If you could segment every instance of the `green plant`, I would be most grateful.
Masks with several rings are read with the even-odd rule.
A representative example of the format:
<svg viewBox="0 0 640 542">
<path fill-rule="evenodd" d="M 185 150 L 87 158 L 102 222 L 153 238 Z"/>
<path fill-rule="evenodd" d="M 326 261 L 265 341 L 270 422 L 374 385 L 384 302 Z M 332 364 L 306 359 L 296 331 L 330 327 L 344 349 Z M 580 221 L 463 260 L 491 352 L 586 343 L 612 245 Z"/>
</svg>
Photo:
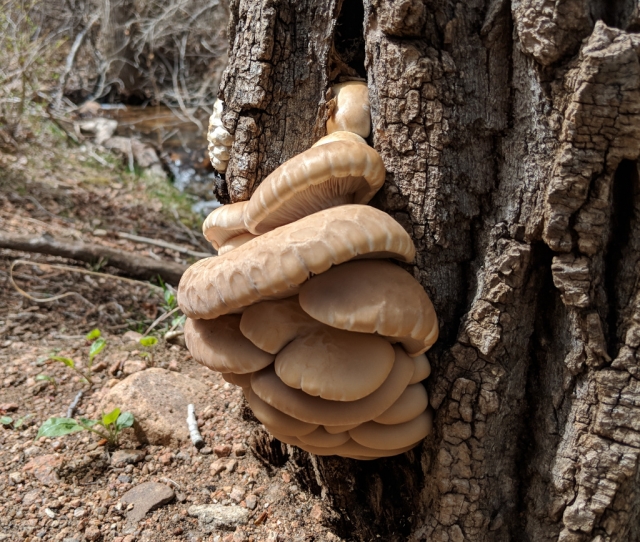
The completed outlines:
<svg viewBox="0 0 640 542">
<path fill-rule="evenodd" d="M 107 414 L 102 414 L 99 420 L 92 420 L 85 418 L 80 418 L 76 420 L 72 418 L 50 418 L 42 424 L 36 436 L 36 440 L 43 436 L 53 438 L 66 435 L 85 430 L 92 432 L 107 440 L 108 445 L 117 447 L 119 444 L 119 439 L 121 431 L 132 426 L 134 422 L 134 416 L 129 412 L 121 412 L 120 408 L 116 408 Z"/>
<path fill-rule="evenodd" d="M 140 344 L 145 347 L 150 347 L 154 346 L 158 343 L 158 339 L 155 337 L 144 337 L 139 340 Z"/>
<path fill-rule="evenodd" d="M 45 381 L 53 385 L 55 393 L 56 391 L 57 393 L 57 382 L 55 378 L 49 375 L 44 374 L 40 374 L 35 377 L 36 382 L 37 381 Z"/>
<path fill-rule="evenodd" d="M 90 387 L 94 384 L 91 379 L 92 375 L 92 368 L 95 357 L 103 351 L 106 346 L 106 341 L 101 336 L 101 331 L 96 328 L 89 332 L 85 337 L 85 339 L 92 342 L 90 347 L 86 373 L 80 370 L 76 365 L 73 359 L 67 357 L 57 356 L 50 356 L 49 359 L 60 362 L 73 370 L 81 376 Z"/>
<path fill-rule="evenodd" d="M 24 423 L 28 419 L 33 416 L 32 414 L 28 414 L 16 420 L 9 416 L 0 416 L 0 424 L 6 427 L 11 427 L 14 429 L 19 429 Z"/>
</svg>

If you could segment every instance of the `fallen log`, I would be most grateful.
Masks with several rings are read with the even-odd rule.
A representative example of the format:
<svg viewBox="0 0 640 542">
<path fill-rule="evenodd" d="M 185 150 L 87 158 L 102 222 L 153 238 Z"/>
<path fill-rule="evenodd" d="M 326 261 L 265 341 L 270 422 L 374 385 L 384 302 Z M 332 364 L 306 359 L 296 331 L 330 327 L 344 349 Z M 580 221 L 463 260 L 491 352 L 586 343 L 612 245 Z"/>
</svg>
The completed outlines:
<svg viewBox="0 0 640 542">
<path fill-rule="evenodd" d="M 70 243 L 57 240 L 49 236 L 42 235 L 34 237 L 0 231 L 0 248 L 61 257 L 77 260 L 93 264 L 98 263 L 102 258 L 109 265 L 119 269 L 131 277 L 146 279 L 150 279 L 159 275 L 165 281 L 173 285 L 177 285 L 187 266 L 173 262 L 159 261 L 136 254 L 100 245 L 81 242 Z"/>
</svg>

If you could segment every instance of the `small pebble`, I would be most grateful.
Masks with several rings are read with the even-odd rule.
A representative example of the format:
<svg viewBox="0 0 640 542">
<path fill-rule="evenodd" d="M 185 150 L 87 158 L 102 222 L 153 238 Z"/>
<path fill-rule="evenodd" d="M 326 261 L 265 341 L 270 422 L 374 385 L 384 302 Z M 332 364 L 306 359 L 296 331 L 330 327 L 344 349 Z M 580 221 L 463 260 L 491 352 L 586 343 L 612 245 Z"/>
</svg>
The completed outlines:
<svg viewBox="0 0 640 542">
<path fill-rule="evenodd" d="M 122 483 L 131 483 L 132 479 L 132 477 L 128 475 L 123 474 L 118 476 L 118 481 Z"/>
<path fill-rule="evenodd" d="M 199 453 L 203 455 L 209 455 L 213 453 L 213 449 L 212 448 L 207 446 L 199 450 Z"/>
</svg>

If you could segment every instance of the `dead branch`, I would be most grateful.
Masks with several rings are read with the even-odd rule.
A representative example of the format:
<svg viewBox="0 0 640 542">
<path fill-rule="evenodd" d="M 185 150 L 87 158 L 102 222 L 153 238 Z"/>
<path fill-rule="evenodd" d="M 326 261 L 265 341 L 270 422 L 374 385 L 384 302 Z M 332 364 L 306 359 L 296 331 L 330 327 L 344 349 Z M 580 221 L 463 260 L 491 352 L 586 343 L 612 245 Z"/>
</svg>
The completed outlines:
<svg viewBox="0 0 640 542">
<path fill-rule="evenodd" d="M 198 450 L 204 447 L 205 443 L 203 438 L 199 431 L 197 421 L 195 414 L 195 408 L 193 404 L 188 404 L 188 410 L 187 423 L 190 435 L 191 440 L 193 444 Z"/>
<path fill-rule="evenodd" d="M 199 258 L 204 258 L 212 256 L 214 254 L 194 251 L 185 247 L 164 241 L 121 232 L 117 232 L 116 235 L 121 238 L 140 243 L 152 245 L 182 253 Z"/>
<path fill-rule="evenodd" d="M 0 248 L 57 256 L 81 261 L 93 264 L 99 262 L 101 258 L 108 260 L 108 264 L 121 270 L 133 277 L 149 279 L 159 275 L 166 281 L 172 284 L 177 284 L 187 267 L 178 263 L 162 261 L 161 262 L 135 254 L 99 245 L 81 242 L 67 243 L 45 236 L 32 237 L 4 232 L 0 232 Z"/>
</svg>

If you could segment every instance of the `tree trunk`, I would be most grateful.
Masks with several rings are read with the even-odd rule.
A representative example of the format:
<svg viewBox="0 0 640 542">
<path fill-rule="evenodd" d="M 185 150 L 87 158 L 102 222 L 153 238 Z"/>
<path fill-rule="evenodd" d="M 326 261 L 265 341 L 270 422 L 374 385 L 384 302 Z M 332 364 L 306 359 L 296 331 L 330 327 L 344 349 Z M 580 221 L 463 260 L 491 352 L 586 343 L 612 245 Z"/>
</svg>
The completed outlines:
<svg viewBox="0 0 640 542">
<path fill-rule="evenodd" d="M 233 201 L 247 199 L 260 181 L 278 165 L 307 148 L 323 133 L 325 92 L 339 74 L 362 75 L 369 83 L 373 128 L 370 142 L 382 155 L 387 171 L 386 183 L 372 204 L 391 214 L 411 233 L 419 253 L 412 271 L 432 297 L 440 319 L 441 337 L 428 355 L 434 369 L 426 384 L 435 413 L 436 431 L 417 449 L 398 457 L 370 462 L 315 457 L 289 450 L 302 478 L 314 482 L 333 506 L 336 533 L 355 540 L 491 541 L 640 541 L 640 352 L 640 280 L 640 184 L 637 161 L 640 154 L 640 34 L 640 17 L 635 0 L 392 0 L 299 0 L 293 2 L 234 0 L 230 7 L 230 61 L 219 93 L 228 107 L 223 122 L 235 135 L 231 161 L 218 195 Z"/>
</svg>

